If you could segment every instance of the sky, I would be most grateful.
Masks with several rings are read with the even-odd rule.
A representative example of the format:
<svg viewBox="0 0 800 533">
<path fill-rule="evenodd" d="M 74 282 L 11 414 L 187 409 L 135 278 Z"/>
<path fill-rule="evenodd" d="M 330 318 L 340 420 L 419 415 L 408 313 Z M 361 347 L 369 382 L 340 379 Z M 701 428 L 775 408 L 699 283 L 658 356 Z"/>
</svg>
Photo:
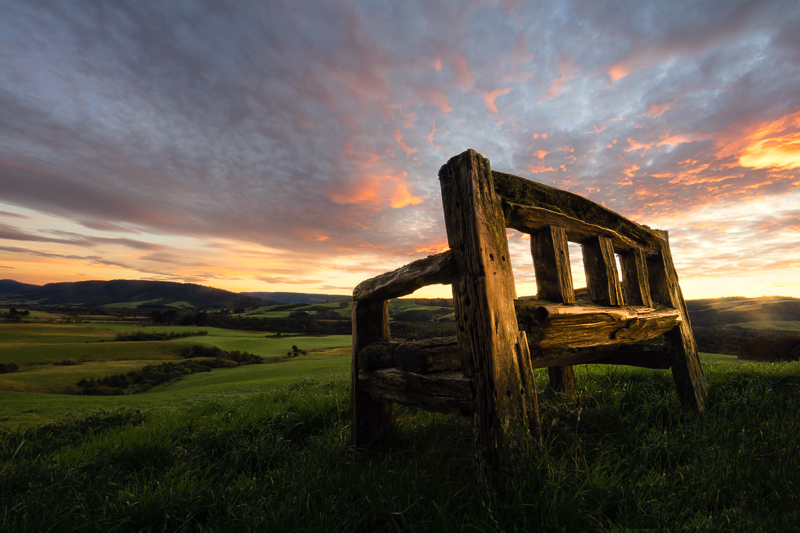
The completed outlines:
<svg viewBox="0 0 800 533">
<path fill-rule="evenodd" d="M 0 2 L 0 278 L 35 284 L 96 279 L 137 279 L 192 282 L 228 290 L 349 294 L 358 282 L 447 248 L 437 170 L 450 158 L 472 147 L 491 161 L 492 168 L 581 194 L 642 224 L 669 231 L 673 256 L 686 298 L 776 295 L 800 297 L 800 3 L 793 1 L 712 0 L 626 1 L 304 1 L 4 1 Z M 536 293 L 527 236 L 508 230 L 518 295 Z M 580 245 L 570 245 L 577 287 L 581 284 Z M 416 295 L 446 297 L 451 289 L 440 285 L 420 290 Z"/>
</svg>

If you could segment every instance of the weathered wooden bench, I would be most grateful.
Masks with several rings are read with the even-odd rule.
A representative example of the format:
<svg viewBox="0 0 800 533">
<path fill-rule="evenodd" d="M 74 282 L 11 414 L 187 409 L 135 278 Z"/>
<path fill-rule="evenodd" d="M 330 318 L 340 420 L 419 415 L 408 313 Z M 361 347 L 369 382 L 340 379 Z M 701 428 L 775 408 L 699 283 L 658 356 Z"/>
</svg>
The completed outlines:
<svg viewBox="0 0 800 533">
<path fill-rule="evenodd" d="M 587 363 L 621 364 L 655 368 L 671 368 L 678 395 L 685 406 L 703 412 L 707 388 L 665 232 L 641 226 L 585 198 L 512 175 L 491 171 L 489 161 L 471 149 L 449 160 L 439 171 L 449 250 L 360 283 L 353 292 L 352 316 L 351 417 L 352 444 L 362 446 L 387 440 L 395 423 L 394 402 L 434 411 L 472 416 L 477 481 L 481 485 L 502 486 L 525 437 L 540 437 L 538 405 L 532 368 L 548 368 L 551 387 L 570 394 L 576 385 L 572 365 Z M 390 342 L 388 301 L 436 283 L 452 284 L 457 337 L 398 343 Z M 506 235 L 506 227 L 529 234 L 538 292 L 535 300 L 517 300 Z M 588 302 L 576 302 L 570 266 L 568 242 L 580 243 L 587 282 Z M 619 256 L 622 275 L 620 282 L 615 254 Z"/>
</svg>

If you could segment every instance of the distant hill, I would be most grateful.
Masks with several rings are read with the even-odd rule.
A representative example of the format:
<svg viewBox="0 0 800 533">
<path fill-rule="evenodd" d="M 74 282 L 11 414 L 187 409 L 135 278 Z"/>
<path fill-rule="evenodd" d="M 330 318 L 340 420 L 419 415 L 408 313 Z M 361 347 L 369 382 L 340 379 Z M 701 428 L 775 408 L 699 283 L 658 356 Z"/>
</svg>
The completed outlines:
<svg viewBox="0 0 800 533">
<path fill-rule="evenodd" d="M 319 294 L 303 293 L 281 292 L 244 292 L 239 294 L 241 294 L 269 300 L 285 304 L 311 304 L 322 303 L 332 299 L 352 299 L 352 295 L 341 295 Z"/>
<path fill-rule="evenodd" d="M 767 329 L 790 331 L 800 327 L 800 299 L 796 298 L 775 296 L 754 298 L 738 297 L 692 300 L 686 301 L 690 319 L 693 327 L 700 328 L 738 327 L 749 329 Z"/>
<path fill-rule="evenodd" d="M 0 303 L 8 305 L 47 305 L 93 307 L 141 307 L 146 308 L 173 307 L 177 308 L 184 307 L 204 308 L 221 307 L 225 308 L 250 307 L 277 304 L 278 302 L 195 284 L 157 281 L 125 280 L 68 282 L 46 284 L 42 286 L 19 283 L 13 280 L 0 280 Z"/>
</svg>

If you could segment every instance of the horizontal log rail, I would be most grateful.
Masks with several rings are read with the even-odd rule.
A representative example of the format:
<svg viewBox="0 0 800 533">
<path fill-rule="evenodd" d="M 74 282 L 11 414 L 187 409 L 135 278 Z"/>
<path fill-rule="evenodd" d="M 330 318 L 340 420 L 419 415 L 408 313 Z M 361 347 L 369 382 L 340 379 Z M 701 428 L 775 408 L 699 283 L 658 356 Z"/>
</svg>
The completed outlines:
<svg viewBox="0 0 800 533">
<path fill-rule="evenodd" d="M 645 344 L 623 345 L 618 344 L 591 348 L 569 348 L 531 349 L 531 368 L 552 368 L 566 365 L 587 364 L 611 364 L 633 366 L 654 369 L 669 369 L 671 365 L 671 359 L 669 353 L 664 345 L 649 345 Z"/>
<path fill-rule="evenodd" d="M 460 353 L 456 336 L 405 342 L 404 343 L 388 342 L 377 343 L 369 345 L 358 353 L 359 363 L 359 368 L 366 370 L 375 370 L 383 368 L 397 367 L 403 370 L 420 374 L 425 374 L 450 370 L 457 370 L 461 368 Z"/>
<path fill-rule="evenodd" d="M 492 171 L 493 179 L 496 193 L 505 201 L 516 204 L 544 208 L 593 225 L 611 230 L 624 237 L 638 243 L 650 243 L 646 247 L 658 246 L 662 235 L 655 235 L 658 231 L 634 222 L 611 210 L 584 197 L 562 190 L 506 173 Z"/>
<path fill-rule="evenodd" d="M 448 371 L 423 375 L 404 371 L 396 367 L 372 371 L 360 371 L 358 375 L 361 390 L 370 395 L 374 400 L 382 402 L 393 402 L 437 412 L 458 414 L 471 417 L 475 409 L 470 380 L 459 371 Z"/>
<path fill-rule="evenodd" d="M 620 252 L 630 251 L 639 248 L 650 254 L 658 253 L 661 238 L 654 234 L 645 235 L 646 239 L 637 241 L 619 234 L 613 230 L 582 221 L 564 214 L 541 207 L 531 207 L 503 201 L 503 207 L 506 226 L 527 234 L 534 234 L 551 226 L 563 227 L 566 231 L 568 242 L 585 243 L 594 237 L 601 236 L 607 237 L 612 241 L 615 251 Z"/>
<path fill-rule="evenodd" d="M 452 251 L 448 251 L 415 261 L 393 271 L 371 278 L 360 283 L 353 291 L 353 300 L 389 300 L 410 294 L 423 287 L 435 284 L 451 284 L 455 274 L 455 264 Z"/>
<path fill-rule="evenodd" d="M 519 327 L 528 334 L 528 343 L 531 348 L 558 348 L 565 347 L 578 348 L 632 343 L 654 338 L 671 330 L 682 323 L 681 312 L 676 309 L 655 309 L 644 307 L 613 307 L 558 305 L 559 304 L 544 305 L 534 300 L 516 300 L 515 305 Z"/>
</svg>

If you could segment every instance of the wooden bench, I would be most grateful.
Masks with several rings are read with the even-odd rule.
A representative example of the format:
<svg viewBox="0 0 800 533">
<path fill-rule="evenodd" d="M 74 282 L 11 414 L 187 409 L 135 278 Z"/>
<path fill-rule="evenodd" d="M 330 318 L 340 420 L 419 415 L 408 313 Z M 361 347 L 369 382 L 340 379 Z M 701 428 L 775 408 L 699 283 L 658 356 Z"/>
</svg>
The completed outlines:
<svg viewBox="0 0 800 533">
<path fill-rule="evenodd" d="M 354 289 L 352 309 L 351 422 L 352 444 L 362 446 L 387 441 L 395 424 L 394 403 L 473 417 L 476 477 L 480 486 L 502 487 L 526 438 L 540 439 L 538 404 L 532 368 L 548 368 L 551 387 L 568 394 L 574 392 L 575 380 L 571 365 L 588 363 L 623 364 L 654 368 L 671 368 L 678 395 L 685 406 L 703 412 L 707 388 L 665 232 L 641 226 L 585 198 L 512 175 L 491 171 L 489 161 L 471 149 L 449 160 L 439 173 L 449 250 L 363 282 Z M 390 341 L 388 300 L 410 294 L 425 285 L 452 284 L 457 337 L 400 343 Z M 538 292 L 535 300 L 517 300 L 506 235 L 506 227 L 529 234 Z M 586 302 L 576 301 L 570 267 L 568 242 L 580 243 L 588 288 Z M 620 283 L 615 254 L 619 256 L 622 278 Z"/>
</svg>

